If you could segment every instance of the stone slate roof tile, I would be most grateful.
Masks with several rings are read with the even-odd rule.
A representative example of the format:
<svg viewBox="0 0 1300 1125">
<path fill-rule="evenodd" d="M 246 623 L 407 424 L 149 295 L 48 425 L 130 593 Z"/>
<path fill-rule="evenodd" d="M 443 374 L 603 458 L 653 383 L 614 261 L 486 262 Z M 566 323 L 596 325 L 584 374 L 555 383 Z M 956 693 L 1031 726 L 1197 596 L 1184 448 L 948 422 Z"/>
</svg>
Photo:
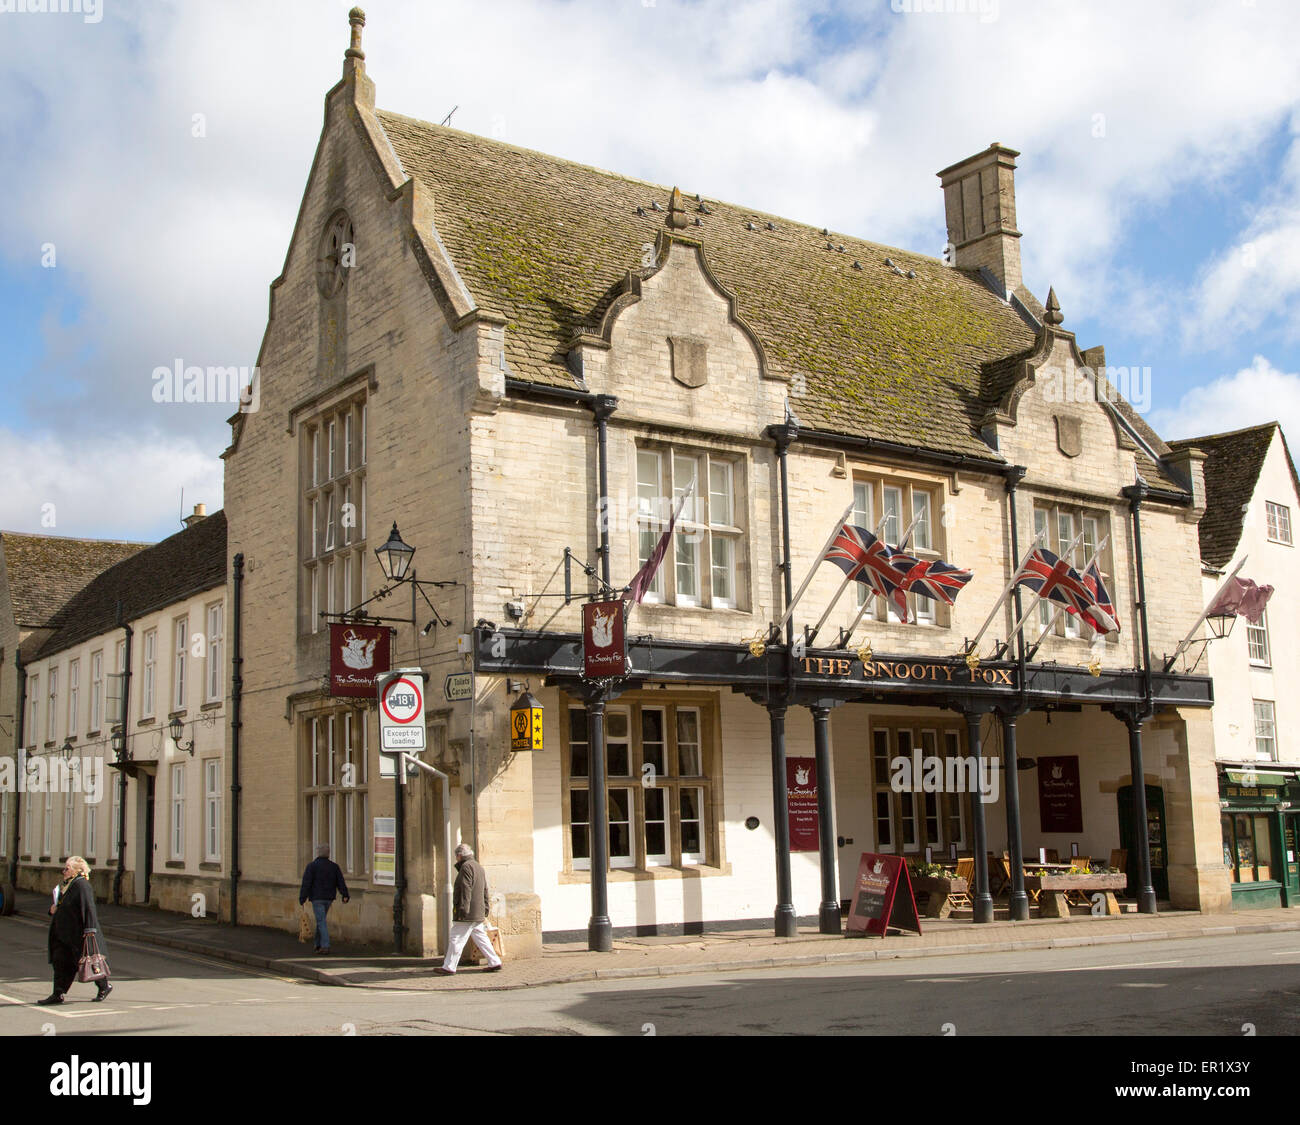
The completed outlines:
<svg viewBox="0 0 1300 1125">
<path fill-rule="evenodd" d="M 66 620 L 64 611 L 69 600 L 99 573 L 146 548 L 149 544 L 99 540 L 78 539 L 0 531 L 0 537 L 15 621 L 22 631 L 58 627 Z"/>
<path fill-rule="evenodd" d="M 60 616 L 62 625 L 43 642 L 35 658 L 46 658 L 118 626 L 117 604 L 121 600 L 126 621 L 135 619 L 225 583 L 227 528 L 224 511 L 219 511 L 172 536 L 117 563 L 98 575 L 68 602 Z"/>
</svg>

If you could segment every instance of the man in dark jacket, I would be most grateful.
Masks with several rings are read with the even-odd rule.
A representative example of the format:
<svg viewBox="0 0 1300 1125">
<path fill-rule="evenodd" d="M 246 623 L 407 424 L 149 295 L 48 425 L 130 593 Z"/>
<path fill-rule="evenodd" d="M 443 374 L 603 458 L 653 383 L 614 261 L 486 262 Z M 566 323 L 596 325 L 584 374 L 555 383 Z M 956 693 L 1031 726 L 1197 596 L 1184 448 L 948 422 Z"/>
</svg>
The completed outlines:
<svg viewBox="0 0 1300 1125">
<path fill-rule="evenodd" d="M 489 894 L 485 872 L 473 857 L 473 850 L 467 844 L 460 844 L 456 849 L 458 872 L 454 888 L 454 907 L 448 947 L 441 967 L 435 969 L 435 973 L 442 975 L 454 975 L 462 952 L 470 936 L 488 963 L 484 971 L 499 971 L 502 967 L 502 961 L 493 948 L 486 932 L 485 924 L 488 912 Z"/>
<path fill-rule="evenodd" d="M 336 893 L 340 893 L 345 904 L 349 902 L 350 895 L 339 866 L 329 859 L 330 850 L 328 845 L 319 845 L 316 850 L 318 856 L 305 869 L 300 892 L 300 906 L 311 900 L 317 926 L 315 953 L 327 955 L 330 951 L 330 940 L 327 925 L 327 913 L 336 897 Z"/>
<path fill-rule="evenodd" d="M 50 908 L 51 920 L 48 939 L 48 956 L 53 969 L 53 990 L 50 996 L 38 1002 L 41 1006 L 62 1004 L 66 994 L 76 979 L 85 933 L 94 930 L 100 953 L 107 955 L 106 947 L 99 927 L 93 890 L 90 885 L 88 864 L 80 856 L 71 856 L 66 862 L 56 904 Z M 98 989 L 95 1001 L 103 1001 L 112 990 L 112 984 L 107 979 L 96 982 Z"/>
</svg>

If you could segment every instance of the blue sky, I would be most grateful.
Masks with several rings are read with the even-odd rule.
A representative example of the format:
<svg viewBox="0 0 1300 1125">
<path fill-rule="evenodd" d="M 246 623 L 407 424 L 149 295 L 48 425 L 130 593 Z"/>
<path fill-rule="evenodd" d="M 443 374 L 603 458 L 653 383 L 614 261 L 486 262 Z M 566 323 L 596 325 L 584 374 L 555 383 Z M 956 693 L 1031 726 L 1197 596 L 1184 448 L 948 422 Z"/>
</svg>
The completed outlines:
<svg viewBox="0 0 1300 1125">
<path fill-rule="evenodd" d="M 1149 371 L 1147 419 L 1169 439 L 1278 419 L 1300 433 L 1300 107 L 1300 6 L 1281 0 L 866 0 L 853 4 L 783 0 L 501 0 L 493 4 L 372 0 L 364 40 L 380 107 L 439 121 L 456 105 L 454 126 L 935 256 L 946 241 L 937 171 L 996 140 L 1021 151 L 1016 186 L 1026 284 L 1042 299 L 1052 284 L 1082 347 L 1105 343 L 1109 363 Z M 320 126 L 323 93 L 339 78 L 350 4 L 302 0 L 205 4 L 102 0 L 98 14 L 12 11 L 18 0 L 0 0 L 0 36 L 8 55 L 0 83 L 0 165 L 8 169 L 0 215 L 0 325 L 8 346 L 0 380 L 0 528 L 116 538 L 157 538 L 176 530 L 181 498 L 218 507 L 229 406 L 153 403 L 153 368 L 175 362 L 252 367 L 265 323 L 268 285 L 279 272 Z"/>
</svg>

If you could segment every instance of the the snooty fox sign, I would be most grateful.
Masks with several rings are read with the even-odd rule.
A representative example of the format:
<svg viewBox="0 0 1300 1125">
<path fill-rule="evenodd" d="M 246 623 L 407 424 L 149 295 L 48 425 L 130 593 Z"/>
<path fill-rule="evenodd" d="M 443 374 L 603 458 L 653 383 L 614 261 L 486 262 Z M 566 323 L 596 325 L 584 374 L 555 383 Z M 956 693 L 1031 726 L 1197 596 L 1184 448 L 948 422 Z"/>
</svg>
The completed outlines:
<svg viewBox="0 0 1300 1125">
<path fill-rule="evenodd" d="M 626 656 L 624 602 L 614 601 L 586 603 L 583 607 L 583 641 L 584 679 L 608 679 L 626 675 Z"/>
</svg>

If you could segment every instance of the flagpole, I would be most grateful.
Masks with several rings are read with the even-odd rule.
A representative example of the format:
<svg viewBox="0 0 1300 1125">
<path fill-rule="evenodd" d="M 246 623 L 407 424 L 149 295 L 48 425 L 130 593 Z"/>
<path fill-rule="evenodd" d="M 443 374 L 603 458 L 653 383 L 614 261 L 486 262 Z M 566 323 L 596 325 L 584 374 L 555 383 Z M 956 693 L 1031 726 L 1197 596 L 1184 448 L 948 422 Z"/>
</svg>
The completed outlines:
<svg viewBox="0 0 1300 1125">
<path fill-rule="evenodd" d="M 1014 636 L 1023 626 L 1044 599 L 1042 593 L 1035 591 L 1034 599 L 1013 628 L 1010 635 Z M 1068 557 L 1084 534 L 1080 532 L 1071 542 L 1060 557 L 1062 561 L 1066 561 L 1068 566 Z M 1102 543 L 1103 548 L 1108 541 L 1108 536 L 1103 538 Z"/>
<path fill-rule="evenodd" d="M 1023 569 L 1029 558 L 1041 542 L 1043 536 L 1043 532 L 1037 532 L 1027 553 L 1020 561 L 1015 570 L 1011 579 L 1002 591 L 980 629 L 969 643 L 967 651 L 972 652 L 978 647 L 979 641 L 992 623 L 1002 605 L 1022 575 Z"/>
<path fill-rule="evenodd" d="M 1249 556 L 1245 555 L 1216 591 L 1214 595 L 1206 604 L 1202 612 L 1188 633 L 1179 644 L 1172 655 L 1167 658 L 1162 671 L 1168 672 L 1175 662 L 1177 658 L 1192 642 L 1194 635 L 1208 616 L 1208 612 L 1225 590 L 1231 581 L 1235 579 L 1245 564 Z"/>
<path fill-rule="evenodd" d="M 779 633 L 791 616 L 796 605 L 813 579 L 817 569 L 832 544 L 846 523 L 853 509 L 853 501 L 844 510 L 841 517 L 823 546 L 816 556 L 811 568 L 780 619 L 774 626 Z"/>
<path fill-rule="evenodd" d="M 808 640 L 809 645 L 814 640 L 829 617 L 834 607 L 847 587 L 862 571 L 862 566 L 861 564 L 846 574 L 844 580 L 820 619 L 812 630 Z M 876 538 L 879 539 L 879 534 L 889 517 L 885 516 L 881 520 L 876 529 Z M 906 535 L 910 535 L 916 523 L 920 519 L 919 514 L 907 530 Z"/>
<path fill-rule="evenodd" d="M 1054 626 L 1059 617 L 1065 610 L 1065 606 L 1057 602 L 1049 619 L 1030 649 L 1030 657 L 1038 649 L 1047 634 Z M 1110 539 L 1106 535 L 1085 563 L 1080 573 L 1084 575 L 1094 564 L 1101 554 Z"/>
</svg>

